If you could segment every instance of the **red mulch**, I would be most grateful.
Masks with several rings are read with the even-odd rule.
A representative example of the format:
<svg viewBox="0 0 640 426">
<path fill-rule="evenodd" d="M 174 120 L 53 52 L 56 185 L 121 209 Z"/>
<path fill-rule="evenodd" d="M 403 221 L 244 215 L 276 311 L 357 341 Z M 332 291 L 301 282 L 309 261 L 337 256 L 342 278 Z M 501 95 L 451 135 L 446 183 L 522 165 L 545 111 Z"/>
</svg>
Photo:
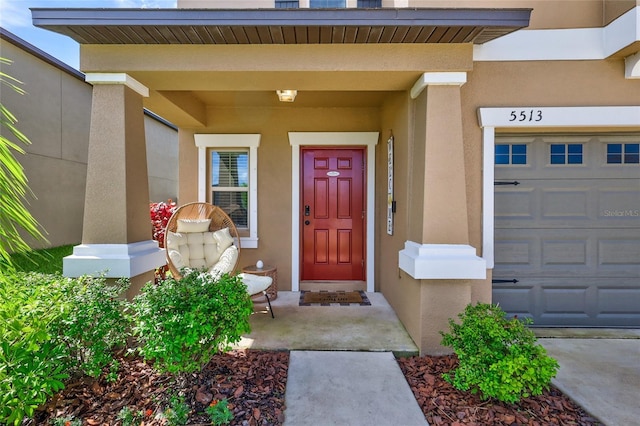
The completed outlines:
<svg viewBox="0 0 640 426">
<path fill-rule="evenodd" d="M 190 409 L 188 425 L 201 425 L 210 424 L 204 409 L 214 399 L 220 400 L 226 398 L 234 415 L 231 425 L 281 425 L 284 420 L 285 403 L 284 398 L 290 354 L 284 352 L 235 351 L 215 356 L 201 372 L 177 377 L 158 374 L 148 365 L 138 359 L 122 359 L 117 381 L 109 383 L 102 378 L 95 380 L 86 378 L 68 383 L 66 389 L 54 397 L 37 415 L 34 420 L 27 421 L 24 425 L 50 425 L 52 419 L 70 416 L 82 420 L 83 425 L 120 425 L 117 415 L 123 407 L 147 413 L 143 425 L 165 425 L 166 421 L 155 416 L 167 408 L 168 394 L 182 393 Z M 433 426 L 485 425 L 597 425 L 601 424 L 554 387 L 539 397 L 526 398 L 519 404 L 505 404 L 493 400 L 482 401 L 478 396 L 458 391 L 440 377 L 455 366 L 457 362 L 456 356 L 431 357 L 430 356 L 402 358 L 398 361 L 428 422 Z"/>
<path fill-rule="evenodd" d="M 464 425 L 484 426 L 491 425 L 523 425 L 536 426 L 559 425 L 602 425 L 599 421 L 591 416 L 557 389 L 553 387 L 539 396 L 526 398 L 517 404 L 508 404 L 493 400 L 482 401 L 479 396 L 466 392 L 458 391 L 440 376 L 456 367 L 458 362 L 455 355 L 436 357 L 412 357 L 398 359 L 399 364 L 430 426 L 443 425 L 457 426 Z"/>
<path fill-rule="evenodd" d="M 117 382 L 109 383 L 102 377 L 98 380 L 86 378 L 70 383 L 39 412 L 32 424 L 49 425 L 52 419 L 70 416 L 82 420 L 83 425 L 120 425 L 117 415 L 125 406 L 136 412 L 145 412 L 144 426 L 165 425 L 167 421 L 156 416 L 167 408 L 170 394 L 180 394 L 185 396 L 185 402 L 190 408 L 188 425 L 210 425 L 211 421 L 204 411 L 211 401 L 226 399 L 234 416 L 231 425 L 278 425 L 284 422 L 284 397 L 289 361 L 289 352 L 235 351 L 217 355 L 199 372 L 176 377 L 155 372 L 152 367 L 137 359 L 121 359 Z"/>
</svg>

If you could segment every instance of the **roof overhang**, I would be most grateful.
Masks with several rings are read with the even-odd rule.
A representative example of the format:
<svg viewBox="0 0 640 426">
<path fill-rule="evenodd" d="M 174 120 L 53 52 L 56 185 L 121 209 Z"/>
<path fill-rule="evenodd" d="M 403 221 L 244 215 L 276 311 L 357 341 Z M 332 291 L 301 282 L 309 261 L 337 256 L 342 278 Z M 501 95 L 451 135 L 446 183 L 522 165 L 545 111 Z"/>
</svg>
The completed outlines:
<svg viewBox="0 0 640 426">
<path fill-rule="evenodd" d="M 82 44 L 281 44 L 430 43 L 468 43 L 481 44 L 528 26 L 531 9 L 314 9 L 138 9 L 32 8 L 33 25 L 67 36 Z"/>
</svg>

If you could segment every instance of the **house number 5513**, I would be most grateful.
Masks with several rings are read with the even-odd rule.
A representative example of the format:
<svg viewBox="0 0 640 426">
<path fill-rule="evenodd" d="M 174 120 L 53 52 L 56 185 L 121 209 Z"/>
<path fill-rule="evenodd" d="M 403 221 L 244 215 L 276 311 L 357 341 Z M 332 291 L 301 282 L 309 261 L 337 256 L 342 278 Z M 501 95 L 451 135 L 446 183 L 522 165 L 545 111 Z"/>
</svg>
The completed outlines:
<svg viewBox="0 0 640 426">
<path fill-rule="evenodd" d="M 510 122 L 518 121 L 521 122 L 527 121 L 532 122 L 538 122 L 542 121 L 542 110 L 536 110 L 532 109 L 530 110 L 513 110 L 510 112 L 509 119 Z"/>
</svg>

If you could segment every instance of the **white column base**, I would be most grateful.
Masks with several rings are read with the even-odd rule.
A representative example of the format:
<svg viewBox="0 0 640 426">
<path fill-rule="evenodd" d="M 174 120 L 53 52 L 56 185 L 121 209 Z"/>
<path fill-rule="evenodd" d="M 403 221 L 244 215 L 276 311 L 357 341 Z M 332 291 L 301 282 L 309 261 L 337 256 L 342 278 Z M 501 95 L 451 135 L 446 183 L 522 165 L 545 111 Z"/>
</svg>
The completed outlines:
<svg viewBox="0 0 640 426">
<path fill-rule="evenodd" d="M 486 261 L 476 255 L 476 249 L 468 245 L 432 244 L 421 244 L 406 240 L 404 249 L 399 252 L 399 267 L 415 279 L 486 279 Z"/>
<path fill-rule="evenodd" d="M 63 259 L 63 275 L 69 277 L 77 277 L 85 275 L 96 276 L 103 276 L 107 278 L 130 278 L 155 269 L 166 264 L 165 249 L 159 248 L 157 240 L 148 240 L 140 242 L 125 244 L 83 244 L 74 247 L 73 254 Z"/>
</svg>

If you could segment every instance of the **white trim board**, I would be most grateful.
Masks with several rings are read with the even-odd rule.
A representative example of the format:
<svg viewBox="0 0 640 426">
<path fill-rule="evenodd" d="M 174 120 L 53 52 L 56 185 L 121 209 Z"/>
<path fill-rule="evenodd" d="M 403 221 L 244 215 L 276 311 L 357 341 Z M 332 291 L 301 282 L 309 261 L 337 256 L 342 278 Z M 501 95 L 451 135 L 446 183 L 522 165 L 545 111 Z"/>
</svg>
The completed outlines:
<svg viewBox="0 0 640 426">
<path fill-rule="evenodd" d="M 299 291 L 300 285 L 300 217 L 299 213 L 300 199 L 300 146 L 367 146 L 367 173 L 366 256 L 366 284 L 368 293 L 375 291 L 374 263 L 375 222 L 375 147 L 378 142 L 379 132 L 289 132 L 289 139 L 292 149 L 292 209 L 291 213 L 292 233 L 291 247 L 292 251 L 292 264 L 291 279 L 292 291 Z"/>
<path fill-rule="evenodd" d="M 604 27 L 596 28 L 529 30 L 523 29 L 483 44 L 473 46 L 473 61 L 527 61 L 550 60 L 599 60 L 604 59 L 640 40 L 640 5 L 632 9 Z"/>
<path fill-rule="evenodd" d="M 628 128 L 632 127 L 640 129 L 640 106 L 607 106 L 585 107 L 552 107 L 519 106 L 497 108 L 487 107 L 479 108 L 478 113 L 479 124 L 483 129 L 483 257 L 486 261 L 488 270 L 494 268 L 494 168 L 495 132 L 496 128 L 503 129 L 545 128 L 549 129 L 598 127 L 605 128 Z"/>
</svg>

